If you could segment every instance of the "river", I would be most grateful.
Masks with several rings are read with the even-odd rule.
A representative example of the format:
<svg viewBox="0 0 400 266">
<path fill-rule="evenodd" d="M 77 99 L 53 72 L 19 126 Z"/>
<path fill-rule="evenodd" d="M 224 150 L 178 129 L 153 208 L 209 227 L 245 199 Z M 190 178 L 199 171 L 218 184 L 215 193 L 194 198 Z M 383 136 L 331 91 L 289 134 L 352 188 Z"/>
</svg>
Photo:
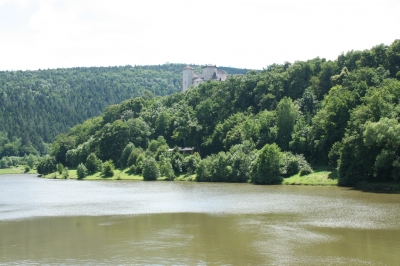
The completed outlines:
<svg viewBox="0 0 400 266">
<path fill-rule="evenodd" d="M 398 265 L 400 261 L 400 194 L 376 194 L 335 187 L 277 186 L 260 186 L 245 184 L 179 182 L 111 181 L 87 181 L 42 179 L 32 175 L 0 175 L 0 265 L 219 265 Z"/>
</svg>

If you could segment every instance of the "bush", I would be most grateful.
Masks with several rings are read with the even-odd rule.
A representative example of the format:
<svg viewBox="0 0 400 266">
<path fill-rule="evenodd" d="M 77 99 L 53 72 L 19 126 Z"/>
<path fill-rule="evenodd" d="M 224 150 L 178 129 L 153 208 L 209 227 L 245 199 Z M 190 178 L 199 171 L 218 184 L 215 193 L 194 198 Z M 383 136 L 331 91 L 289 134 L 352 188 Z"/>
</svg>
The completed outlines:
<svg viewBox="0 0 400 266">
<path fill-rule="evenodd" d="M 209 168 L 210 160 L 207 158 L 211 158 L 209 157 L 202 159 L 197 165 L 196 172 L 196 181 L 199 182 L 209 182 L 210 180 L 211 173 L 210 172 L 210 166 Z"/>
<path fill-rule="evenodd" d="M 69 176 L 68 168 L 66 166 L 63 170 L 62 174 L 61 175 L 63 179 L 67 179 Z"/>
<path fill-rule="evenodd" d="M 7 158 L 3 157 L 0 161 L 0 168 L 3 168 L 1 169 L 6 168 L 8 167 L 8 160 L 5 159 Z"/>
<path fill-rule="evenodd" d="M 86 166 L 82 163 L 80 163 L 77 168 L 77 173 L 78 179 L 82 179 L 87 176 L 87 170 Z"/>
<path fill-rule="evenodd" d="M 301 168 L 300 172 L 300 176 L 303 176 L 313 173 L 313 171 L 311 167 L 311 165 L 310 167 L 307 163 L 307 165 Z"/>
<path fill-rule="evenodd" d="M 283 157 L 279 147 L 275 144 L 266 144 L 260 151 L 255 161 L 252 166 L 251 177 L 251 181 L 256 184 L 278 184 L 282 182 L 282 178 L 280 175 L 280 170 L 282 163 Z"/>
<path fill-rule="evenodd" d="M 300 165 L 299 162 L 298 157 L 294 155 L 290 152 L 284 152 L 283 155 L 283 164 L 284 164 L 281 170 L 281 174 L 285 176 L 290 176 L 294 175 L 298 173 L 300 169 Z"/>
<path fill-rule="evenodd" d="M 32 169 L 28 166 L 26 166 L 24 170 L 24 173 L 27 173 Z"/>
<path fill-rule="evenodd" d="M 143 179 L 147 181 L 154 180 L 156 180 L 159 176 L 160 178 L 160 172 L 158 168 L 157 164 L 154 158 L 152 157 L 147 157 L 143 162 Z"/>
<path fill-rule="evenodd" d="M 166 178 L 166 180 L 170 180 L 171 181 L 175 179 L 175 175 L 173 170 L 172 165 L 170 162 L 170 159 L 165 157 L 161 155 L 160 160 L 158 163 L 160 171 L 160 176 L 165 176 Z"/>
<path fill-rule="evenodd" d="M 40 174 L 46 175 L 56 171 L 56 162 L 54 157 L 49 157 L 49 156 L 44 158 L 38 163 L 37 168 L 37 172 Z"/>
<path fill-rule="evenodd" d="M 127 166 L 137 165 L 137 161 L 140 156 L 143 152 L 144 151 L 140 148 L 133 148 L 128 158 L 127 162 Z"/>
<path fill-rule="evenodd" d="M 104 162 L 102 166 L 102 175 L 106 177 L 112 177 L 114 174 L 114 170 L 115 168 L 112 160 L 107 160 L 109 161 Z"/>
<path fill-rule="evenodd" d="M 63 171 L 64 167 L 61 163 L 58 163 L 56 167 L 57 167 L 57 172 L 61 175 Z"/>
<path fill-rule="evenodd" d="M 195 171 L 198 163 L 200 162 L 201 158 L 199 154 L 197 152 L 192 155 L 190 155 L 184 158 L 183 164 L 184 166 L 185 172 L 189 175 L 193 174 Z"/>
<path fill-rule="evenodd" d="M 93 153 L 89 154 L 86 160 L 86 164 L 85 165 L 89 173 L 95 173 L 101 171 L 101 169 L 102 163 L 100 159 L 99 160 L 95 154 L 96 153 Z"/>
<path fill-rule="evenodd" d="M 125 168 L 125 167 L 129 166 L 128 161 L 128 159 L 130 155 L 135 147 L 133 143 L 130 142 L 124 149 L 119 160 L 119 166 L 120 164 L 121 168 Z"/>
</svg>

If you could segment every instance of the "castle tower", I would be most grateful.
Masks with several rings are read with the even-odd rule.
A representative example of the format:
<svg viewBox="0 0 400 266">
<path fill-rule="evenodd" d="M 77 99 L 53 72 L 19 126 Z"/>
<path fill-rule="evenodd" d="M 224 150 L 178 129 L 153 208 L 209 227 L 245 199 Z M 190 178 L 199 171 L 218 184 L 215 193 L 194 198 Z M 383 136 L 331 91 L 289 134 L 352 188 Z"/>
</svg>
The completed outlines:
<svg viewBox="0 0 400 266">
<path fill-rule="evenodd" d="M 190 67 L 191 66 L 186 66 L 183 70 L 183 74 L 182 83 L 181 92 L 185 92 L 192 84 L 193 79 L 194 75 L 194 68 Z"/>
<path fill-rule="evenodd" d="M 203 76 L 205 81 L 210 80 L 211 80 L 215 72 L 216 73 L 217 73 L 217 69 L 216 65 L 213 65 L 210 64 L 203 66 Z"/>
</svg>

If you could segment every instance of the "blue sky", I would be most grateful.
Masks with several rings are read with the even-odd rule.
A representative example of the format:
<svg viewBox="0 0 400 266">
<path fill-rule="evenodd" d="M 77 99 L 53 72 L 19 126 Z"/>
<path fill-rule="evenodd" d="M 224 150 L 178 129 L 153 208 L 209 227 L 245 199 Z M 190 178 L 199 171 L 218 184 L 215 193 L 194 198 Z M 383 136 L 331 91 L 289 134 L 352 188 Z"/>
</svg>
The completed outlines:
<svg viewBox="0 0 400 266">
<path fill-rule="evenodd" d="M 396 38 L 400 38 L 400 0 L 333 1 L 285 0 L 264 1 L 258 0 L 237 1 L 209 0 L 195 1 L 173 0 L 137 0 L 133 1 L 109 0 L 0 0 L 0 70 L 16 70 L 95 66 L 141 65 L 172 63 L 214 64 L 221 66 L 261 69 L 273 63 L 291 62 L 319 57 L 334 60 L 343 51 L 368 49 L 381 43 L 390 45 Z"/>
</svg>

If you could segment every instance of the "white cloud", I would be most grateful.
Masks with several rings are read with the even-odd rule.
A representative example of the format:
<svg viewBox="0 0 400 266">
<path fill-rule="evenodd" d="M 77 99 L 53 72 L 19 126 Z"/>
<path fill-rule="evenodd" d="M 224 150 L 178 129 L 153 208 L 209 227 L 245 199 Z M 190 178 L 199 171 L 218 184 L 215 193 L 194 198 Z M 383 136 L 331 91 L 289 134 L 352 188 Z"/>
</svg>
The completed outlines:
<svg viewBox="0 0 400 266">
<path fill-rule="evenodd" d="M 0 69 L 28 69 L 85 66 L 99 66 L 137 64 L 161 64 L 167 62 L 195 63 L 200 64 L 211 63 L 238 67 L 261 68 L 273 63 L 281 63 L 285 61 L 306 60 L 317 56 L 335 59 L 340 52 L 355 49 L 366 49 L 381 43 L 390 44 L 397 36 L 400 6 L 394 0 L 380 1 L 373 0 L 369 1 L 292 1 L 288 0 L 272 1 L 216 1 L 206 0 L 195 2 L 180 0 L 163 1 L 159 0 L 135 1 L 111 0 L 0 0 L 0 13 L 11 10 L 10 3 L 16 3 L 20 9 L 19 16 L 26 16 L 26 23 L 17 30 L 0 26 Z"/>
</svg>

